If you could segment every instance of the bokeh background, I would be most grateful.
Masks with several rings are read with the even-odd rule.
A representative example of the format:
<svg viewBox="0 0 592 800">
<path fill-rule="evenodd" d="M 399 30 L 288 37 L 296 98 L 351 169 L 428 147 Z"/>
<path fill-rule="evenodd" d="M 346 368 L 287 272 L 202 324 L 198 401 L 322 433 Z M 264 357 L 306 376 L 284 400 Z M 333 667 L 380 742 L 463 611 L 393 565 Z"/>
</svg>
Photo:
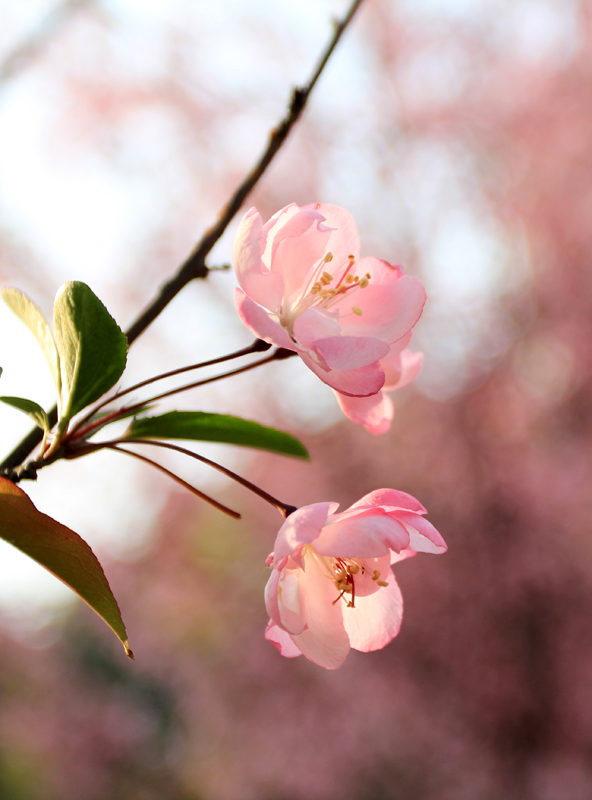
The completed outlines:
<svg viewBox="0 0 592 800">
<path fill-rule="evenodd" d="M 294 359 L 182 396 L 181 406 L 242 414 L 302 436 L 313 456 L 310 464 L 216 446 L 199 448 L 295 506 L 333 498 L 346 506 L 381 485 L 419 496 L 451 548 L 442 558 L 424 555 L 396 567 L 406 606 L 402 632 L 383 652 L 350 655 L 341 670 L 328 672 L 303 659 L 285 660 L 263 639 L 265 558 L 282 519 L 255 497 L 183 459 L 166 463 L 243 514 L 241 523 L 227 519 L 142 465 L 111 453 L 52 467 L 25 488 L 40 508 L 81 533 L 100 556 L 124 614 L 137 662 L 131 664 L 108 629 L 51 577 L 6 545 L 0 550 L 0 797 L 17 800 L 379 800 L 588 800 L 592 794 L 592 66 L 590 1 L 583 0 L 366 0 L 315 92 L 301 123 L 251 198 L 265 218 L 289 202 L 331 201 L 350 210 L 359 225 L 363 253 L 397 262 L 425 282 L 429 299 L 413 343 L 426 354 L 423 375 L 396 398 L 397 414 L 390 434 L 375 438 L 341 418 L 331 392 Z M 0 0 L 0 281 L 27 291 L 49 316 L 56 288 L 66 279 L 86 280 L 125 328 L 182 261 L 261 151 L 269 131 L 284 113 L 291 86 L 307 79 L 344 0 L 80 0 L 73 2 Z M 163 370 L 223 354 L 252 341 L 233 312 L 233 273 L 219 270 L 187 288 L 131 349 L 128 384 Z M 6 309 L 0 309 L 1 393 L 26 395 L 49 407 L 53 401 L 50 377 L 29 335 Z M 30 426 L 16 411 L 0 411 L 0 444 L 7 453 Z M 210 266 L 229 262 L 235 222 L 209 259 Z"/>
</svg>

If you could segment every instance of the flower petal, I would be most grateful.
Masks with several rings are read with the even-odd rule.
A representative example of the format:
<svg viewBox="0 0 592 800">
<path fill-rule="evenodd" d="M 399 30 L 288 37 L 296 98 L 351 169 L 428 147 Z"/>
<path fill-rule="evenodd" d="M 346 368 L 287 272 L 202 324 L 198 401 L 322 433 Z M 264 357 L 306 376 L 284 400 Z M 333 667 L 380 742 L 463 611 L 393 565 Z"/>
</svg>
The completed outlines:
<svg viewBox="0 0 592 800">
<path fill-rule="evenodd" d="M 270 620 L 265 631 L 265 637 L 268 641 L 272 642 L 279 651 L 282 656 L 289 658 L 294 658 L 303 654 L 294 643 L 289 634 L 274 624 L 273 620 Z"/>
<path fill-rule="evenodd" d="M 397 359 L 398 363 L 396 369 L 392 369 L 388 359 L 380 361 L 385 373 L 385 384 L 384 389 L 387 391 L 393 391 L 403 388 L 411 383 L 417 376 L 421 372 L 423 359 L 423 354 L 420 352 L 413 352 L 408 349 L 404 349 L 399 355 Z"/>
<path fill-rule="evenodd" d="M 351 297 L 346 294 L 335 306 L 340 312 L 340 321 L 344 334 L 377 337 L 390 343 L 394 343 L 409 332 L 420 318 L 426 298 L 425 289 L 419 280 L 411 276 L 405 275 L 389 283 L 382 284 L 371 282 L 366 288 L 356 291 Z M 351 313 L 351 306 L 356 306 L 362 311 L 361 315 Z M 373 262 L 377 259 L 367 259 Z"/>
<path fill-rule="evenodd" d="M 331 518 L 314 544 L 315 551 L 321 555 L 342 558 L 358 558 L 377 557 L 385 555 L 392 549 L 397 552 L 409 546 L 409 533 L 405 526 L 380 509 L 361 510 L 356 514 L 337 514 Z"/>
<path fill-rule="evenodd" d="M 406 548 L 399 553 L 391 552 L 391 556 L 390 561 L 392 565 L 399 562 L 416 556 L 418 553 L 410 548 Z"/>
<path fill-rule="evenodd" d="M 394 509 L 407 509 L 421 514 L 428 512 L 416 498 L 404 492 L 382 488 L 371 492 L 352 505 L 344 514 L 359 508 L 368 508 L 378 506 L 382 507 L 389 512 Z"/>
<path fill-rule="evenodd" d="M 276 623 L 280 623 L 280 614 L 278 598 L 278 591 L 279 581 L 281 574 L 281 570 L 273 569 L 264 590 L 264 600 L 267 612 L 272 620 Z"/>
<path fill-rule="evenodd" d="M 415 514 L 398 511 L 397 518 L 410 529 L 410 547 L 417 552 L 425 552 L 439 554 L 447 551 L 447 545 L 438 531 L 430 522 L 422 517 Z"/>
<path fill-rule="evenodd" d="M 350 649 L 349 640 L 344 628 L 340 603 L 333 604 L 337 594 L 334 584 L 327 576 L 314 556 L 308 556 L 305 560 L 305 569 L 300 580 L 300 603 L 303 618 L 307 625 L 306 630 L 297 636 L 293 636 L 293 641 L 307 658 L 328 669 L 338 668 L 344 661 Z"/>
<path fill-rule="evenodd" d="M 273 241 L 271 267 L 272 272 L 282 275 L 284 290 L 284 299 L 290 298 L 294 293 L 300 294 L 313 284 L 313 274 L 316 270 L 320 274 L 324 268 L 323 261 L 330 235 L 330 230 L 319 230 L 319 224 L 325 219 L 318 212 L 310 210 L 300 210 L 289 219 L 277 232 Z"/>
<path fill-rule="evenodd" d="M 294 335 L 299 344 L 306 348 L 313 348 L 317 340 L 338 335 L 340 331 L 340 326 L 336 319 L 325 312 L 310 308 L 303 312 L 296 318 L 293 328 Z"/>
<path fill-rule="evenodd" d="M 279 620 L 274 620 L 285 630 L 291 634 L 300 634 L 306 629 L 306 624 L 302 617 L 301 612 L 299 590 L 299 586 L 303 573 L 302 569 L 298 568 L 296 569 L 283 569 L 281 572 L 277 590 L 279 612 L 280 616 Z"/>
<path fill-rule="evenodd" d="M 323 357 L 329 368 L 339 370 L 351 370 L 366 366 L 380 360 L 388 354 L 390 348 L 387 343 L 379 339 L 371 337 L 343 336 L 334 336 L 320 339 L 315 343 L 315 348 Z"/>
<path fill-rule="evenodd" d="M 338 508 L 338 503 L 326 502 L 301 507 L 288 516 L 277 535 L 274 547 L 274 558 L 278 561 L 293 554 L 300 549 L 302 545 L 314 542 L 319 535 L 330 514 Z"/>
<path fill-rule="evenodd" d="M 301 210 L 308 209 L 316 210 L 324 216 L 326 221 L 325 225 L 332 230 L 326 246 L 328 251 L 334 256 L 330 266 L 334 268 L 334 275 L 337 268 L 348 263 L 350 254 L 357 260 L 360 248 L 357 227 L 353 218 L 345 209 L 331 204 L 317 204 L 304 205 Z"/>
<path fill-rule="evenodd" d="M 242 322 L 259 338 L 280 347 L 297 351 L 297 347 L 283 327 L 275 321 L 271 317 L 265 310 L 255 303 L 238 288 L 235 291 L 235 305 Z"/>
<path fill-rule="evenodd" d="M 336 392 L 337 400 L 342 411 L 353 422 L 364 426 L 370 433 L 377 435 L 385 433 L 389 430 L 394 414 L 394 405 L 392 401 L 382 390 L 375 394 L 367 397 L 352 397 Z"/>
<path fill-rule="evenodd" d="M 400 590 L 393 574 L 387 577 L 388 586 L 382 588 L 374 594 L 356 599 L 354 608 L 342 607 L 343 623 L 349 638 L 351 647 L 359 651 L 366 652 L 377 650 L 388 644 L 399 633 L 403 612 L 403 600 Z"/>
<path fill-rule="evenodd" d="M 300 355 L 305 364 L 325 383 L 335 390 L 347 395 L 356 396 L 366 396 L 375 394 L 382 388 L 384 381 L 384 373 L 378 361 L 367 366 L 349 370 L 325 370 L 315 362 L 307 352 L 301 352 Z"/>
<path fill-rule="evenodd" d="M 357 603 L 358 598 L 368 596 L 378 591 L 382 588 L 377 582 L 379 579 L 386 582 L 393 576 L 390 566 L 390 554 L 374 558 L 356 558 L 355 563 L 360 567 L 360 571 L 354 575 L 354 582 L 355 594 L 354 603 Z"/>
<path fill-rule="evenodd" d="M 240 285 L 249 296 L 258 303 L 273 311 L 279 309 L 284 291 L 283 281 L 281 275 L 271 273 L 263 264 L 261 256 L 263 244 L 263 228 L 260 215 L 255 208 L 251 208 L 244 216 L 241 221 L 234 240 L 232 257 L 236 275 Z"/>
</svg>

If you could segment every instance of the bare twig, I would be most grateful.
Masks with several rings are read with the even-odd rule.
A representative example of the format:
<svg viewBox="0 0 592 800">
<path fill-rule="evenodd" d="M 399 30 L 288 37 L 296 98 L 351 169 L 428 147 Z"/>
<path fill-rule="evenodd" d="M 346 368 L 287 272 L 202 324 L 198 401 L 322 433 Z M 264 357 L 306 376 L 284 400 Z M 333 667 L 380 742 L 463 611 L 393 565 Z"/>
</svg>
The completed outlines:
<svg viewBox="0 0 592 800">
<path fill-rule="evenodd" d="M 184 287 L 194 278 L 205 278 L 209 271 L 204 261 L 246 199 L 256 185 L 284 143 L 305 107 L 310 95 L 347 27 L 363 0 L 354 0 L 343 19 L 335 23 L 333 36 L 321 56 L 308 83 L 294 89 L 287 114 L 277 127 L 272 130 L 267 147 L 256 165 L 237 189 L 219 215 L 218 222 L 209 229 L 173 277 L 162 286 L 155 297 L 126 332 L 127 338 L 130 345 L 140 336 Z M 28 434 L 0 465 L 0 470 L 11 470 L 23 462 L 41 441 L 42 433 L 40 429 L 35 429 Z M 50 423 L 55 425 L 57 414 L 55 407 L 49 413 Z"/>
</svg>

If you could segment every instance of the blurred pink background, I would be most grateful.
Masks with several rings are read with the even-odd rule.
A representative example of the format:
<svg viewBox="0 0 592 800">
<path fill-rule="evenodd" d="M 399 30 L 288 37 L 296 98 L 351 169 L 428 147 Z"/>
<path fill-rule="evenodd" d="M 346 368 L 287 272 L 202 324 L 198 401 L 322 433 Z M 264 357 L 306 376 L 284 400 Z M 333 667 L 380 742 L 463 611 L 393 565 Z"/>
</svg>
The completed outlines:
<svg viewBox="0 0 592 800">
<path fill-rule="evenodd" d="M 251 199 L 265 217 L 290 202 L 330 201 L 348 209 L 359 224 L 363 254 L 384 257 L 425 281 L 429 300 L 413 341 L 426 354 L 423 376 L 396 398 L 397 412 L 390 434 L 375 438 L 340 418 L 333 396 L 294 359 L 184 397 L 183 406 L 240 414 L 293 431 L 310 447 L 311 464 L 213 446 L 198 448 L 295 506 L 330 499 L 346 506 L 381 485 L 407 491 L 420 499 L 451 548 L 444 557 L 419 556 L 396 567 L 406 604 L 402 632 L 384 651 L 351 654 L 342 669 L 330 673 L 301 658 L 286 661 L 263 638 L 265 561 L 282 519 L 259 500 L 182 460 L 169 462 L 187 478 L 244 514 L 240 523 L 227 519 L 145 468 L 110 455 L 50 468 L 25 488 L 38 506 L 86 537 L 102 560 L 124 615 L 137 662 L 129 662 L 105 626 L 43 572 L 3 547 L 0 574 L 0 796 L 18 800 L 334 800 L 588 800 L 592 795 L 592 71 L 591 4 L 586 0 L 367 0 L 328 68 L 301 123 Z M 181 262 L 255 159 L 284 110 L 291 86 L 305 80 L 330 32 L 330 19 L 347 8 L 342 0 L 195 3 L 190 0 L 87 0 L 52 18 L 60 3 L 1 0 L 0 59 L 26 41 L 32 46 L 0 79 L 0 282 L 26 290 L 49 315 L 56 288 L 67 279 L 86 280 L 125 328 Z M 128 382 L 245 345 L 251 340 L 232 310 L 233 274 L 221 271 L 187 288 L 132 349 Z M 0 311 L 3 394 L 25 394 L 48 406 L 53 402 L 49 376 L 17 321 Z M 3 450 L 8 451 L 29 428 L 8 408 L 1 416 Z M 209 264 L 228 262 L 235 224 L 217 247 Z"/>
</svg>

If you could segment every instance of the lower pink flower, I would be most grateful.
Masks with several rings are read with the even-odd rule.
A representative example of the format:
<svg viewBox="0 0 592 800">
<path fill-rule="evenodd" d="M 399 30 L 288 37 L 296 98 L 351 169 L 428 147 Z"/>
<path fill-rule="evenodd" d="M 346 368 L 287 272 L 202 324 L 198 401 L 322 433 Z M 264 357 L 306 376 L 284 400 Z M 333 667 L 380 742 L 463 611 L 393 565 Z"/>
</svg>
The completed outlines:
<svg viewBox="0 0 592 800">
<path fill-rule="evenodd" d="M 381 649 L 396 636 L 400 628 L 403 608 L 402 597 L 390 565 L 419 552 L 442 553 L 448 548 L 437 530 L 422 516 L 427 511 L 417 500 L 405 493 L 382 488 L 367 495 L 342 513 L 335 513 L 339 504 L 327 502 L 302 507 L 291 514 L 278 533 L 273 552 L 266 561 L 273 571 L 265 590 L 265 604 L 271 619 L 264 634 L 286 658 L 301 655 L 328 669 L 339 668 L 352 648 L 365 652 Z"/>
</svg>

